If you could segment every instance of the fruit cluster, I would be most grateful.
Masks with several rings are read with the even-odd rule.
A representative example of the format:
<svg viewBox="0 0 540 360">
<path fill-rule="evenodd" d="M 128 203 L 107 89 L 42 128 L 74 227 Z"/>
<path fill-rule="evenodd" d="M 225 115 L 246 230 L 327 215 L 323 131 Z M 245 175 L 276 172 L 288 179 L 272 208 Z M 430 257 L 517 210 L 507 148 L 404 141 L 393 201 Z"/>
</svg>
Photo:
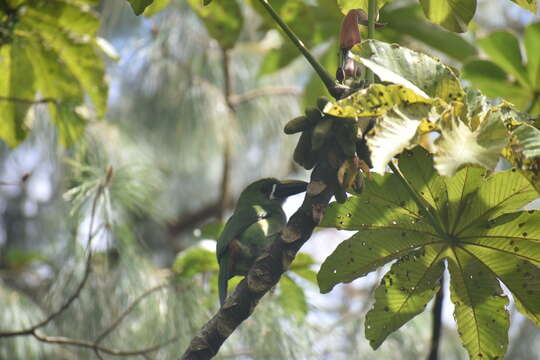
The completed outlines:
<svg viewBox="0 0 540 360">
<path fill-rule="evenodd" d="M 287 135 L 302 132 L 293 155 L 294 161 L 307 170 L 312 169 L 320 159 L 321 153 L 326 145 L 333 143 L 338 144 L 346 159 L 341 165 L 337 173 L 338 181 L 341 186 L 335 195 L 338 202 L 343 202 L 347 199 L 346 192 L 357 193 L 362 191 L 364 173 L 369 174 L 370 162 L 369 158 L 370 154 L 363 135 L 371 128 L 371 121 L 364 119 L 335 117 L 324 113 L 324 109 L 332 102 L 327 98 L 322 96 L 317 99 L 317 107 L 307 108 L 304 115 L 292 119 L 285 126 L 284 131 Z"/>
</svg>

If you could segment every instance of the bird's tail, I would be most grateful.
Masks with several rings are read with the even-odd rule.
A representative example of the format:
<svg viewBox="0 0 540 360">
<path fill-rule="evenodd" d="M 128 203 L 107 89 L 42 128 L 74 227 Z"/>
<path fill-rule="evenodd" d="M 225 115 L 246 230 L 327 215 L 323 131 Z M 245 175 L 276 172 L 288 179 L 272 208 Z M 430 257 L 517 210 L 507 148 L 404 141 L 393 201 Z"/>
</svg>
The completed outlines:
<svg viewBox="0 0 540 360">
<path fill-rule="evenodd" d="M 218 287 L 220 304 L 222 307 L 224 303 L 227 296 L 228 287 L 229 269 L 229 265 L 228 256 L 223 256 L 220 262 L 218 280 Z"/>
</svg>

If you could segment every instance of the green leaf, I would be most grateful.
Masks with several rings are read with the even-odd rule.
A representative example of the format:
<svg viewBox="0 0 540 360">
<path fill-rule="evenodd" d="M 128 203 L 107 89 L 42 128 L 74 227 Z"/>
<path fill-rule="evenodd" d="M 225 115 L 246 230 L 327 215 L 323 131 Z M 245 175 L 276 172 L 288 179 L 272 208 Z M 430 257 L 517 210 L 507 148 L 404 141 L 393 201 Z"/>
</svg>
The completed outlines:
<svg viewBox="0 0 540 360">
<path fill-rule="evenodd" d="M 365 329 L 366 337 L 373 349 L 377 349 L 390 333 L 394 332 L 411 319 L 423 311 L 430 300 L 440 288 L 440 279 L 445 268 L 444 263 L 441 259 L 440 246 L 434 247 L 429 246 L 402 257 L 391 268 L 383 278 L 375 293 L 375 306 L 366 314 Z"/>
<path fill-rule="evenodd" d="M 446 101 L 459 100 L 464 94 L 458 79 L 450 68 L 443 64 L 439 60 L 426 55 L 400 46 L 395 44 L 390 44 L 374 40 L 367 40 L 353 47 L 352 51 L 354 60 L 363 64 L 372 70 L 383 81 L 387 81 L 403 85 L 416 91 L 419 95 L 426 94 L 430 97 L 438 97 Z M 416 89 L 420 88 L 420 92 Z"/>
<path fill-rule="evenodd" d="M 1 50 L 0 75 L 1 80 L 0 96 L 17 100 L 0 100 L 1 117 L 0 136 L 11 146 L 18 145 L 25 137 L 27 130 L 24 122 L 29 106 L 35 106 L 46 103 L 52 120 L 59 130 L 60 142 L 66 145 L 70 144 L 81 135 L 87 120 L 87 111 L 84 107 L 84 97 L 86 93 L 94 105 L 98 117 L 104 117 L 107 103 L 107 85 L 105 81 L 103 60 L 98 55 L 96 34 L 99 27 L 99 19 L 89 6 L 97 5 L 95 0 L 60 0 L 42 1 L 32 0 L 19 8 L 13 30 L 10 34 L 10 43 L 4 45 Z M 37 92 L 41 95 L 39 101 L 34 103 Z"/>
<path fill-rule="evenodd" d="M 207 6 L 203 5 L 200 0 L 187 0 L 204 24 L 210 36 L 218 41 L 221 47 L 225 49 L 229 49 L 233 47 L 238 39 L 243 26 L 243 14 L 236 0 L 214 1 Z"/>
<path fill-rule="evenodd" d="M 321 292 L 328 292 L 339 282 L 350 282 L 388 263 L 397 260 L 376 292 L 376 303 L 366 320 L 366 334 L 374 348 L 379 346 L 388 334 L 419 313 L 436 291 L 444 261 L 448 261 L 451 278 L 452 300 L 455 306 L 455 315 L 463 342 L 472 359 L 502 358 L 507 348 L 508 316 L 505 307 L 509 301 L 502 293 L 498 280 L 503 281 L 513 295 L 519 310 L 538 324 L 540 317 L 540 301 L 537 294 L 540 289 L 540 216 L 534 211 L 519 211 L 522 207 L 538 197 L 534 189 L 517 171 L 504 171 L 487 177 L 484 169 L 466 167 L 448 179 L 433 172 L 433 157 L 418 146 L 412 151 L 402 154 L 399 159 L 400 172 L 406 177 L 406 183 L 391 173 L 381 176 L 373 174 L 362 194 L 350 196 L 344 204 L 331 203 L 320 226 L 358 231 L 352 237 L 341 243 L 322 265 L 318 277 Z M 481 107 L 481 97 L 469 93 L 467 97 L 476 99 L 475 111 Z"/>
<path fill-rule="evenodd" d="M 152 4 L 153 0 L 127 0 L 130 4 L 135 14 L 135 15 L 139 15 L 143 13 L 146 7 L 147 7 Z"/>
<path fill-rule="evenodd" d="M 464 64 L 462 71 L 463 77 L 471 82 L 474 86 L 479 88 L 484 94 L 490 97 L 501 97 L 514 104 L 519 108 L 524 108 L 530 100 L 531 94 L 529 90 L 510 82 L 505 71 L 493 62 L 486 60 L 473 60 Z"/>
<path fill-rule="evenodd" d="M 489 225 L 488 220 L 496 217 L 506 212 L 512 212 L 516 211 L 537 198 L 537 194 L 527 180 L 516 171 L 503 171 L 495 174 L 483 180 L 480 186 L 473 193 L 466 197 L 461 199 L 461 205 L 459 211 L 455 213 L 456 217 L 451 219 L 452 228 L 450 228 L 452 233 L 466 234 L 471 237 L 471 232 L 466 230 L 471 228 L 476 232 L 485 228 Z M 483 234 L 484 230 L 479 233 Z"/>
<path fill-rule="evenodd" d="M 216 257 L 215 252 L 196 246 L 194 246 L 179 253 L 174 262 L 172 269 L 179 278 L 191 278 L 197 274 L 207 272 L 217 272 L 219 268 Z"/>
<path fill-rule="evenodd" d="M 317 285 L 316 275 L 317 276 L 315 271 L 311 270 L 311 266 L 315 264 L 315 260 L 308 254 L 304 253 L 298 253 L 295 258 L 288 270 L 292 272 L 310 282 Z"/>
<path fill-rule="evenodd" d="M 524 41 L 524 45 L 526 50 L 527 58 L 527 70 L 529 77 L 530 82 L 535 89 L 540 90 L 540 22 L 529 25 L 525 28 Z M 536 10 L 533 11 L 536 13 Z M 536 9 L 536 3 L 535 6 Z"/>
<path fill-rule="evenodd" d="M 59 32 L 67 32 L 73 35 L 80 37 L 88 36 L 95 37 L 100 25 L 99 19 L 96 13 L 84 6 L 64 0 L 50 0 L 45 2 L 32 1 L 33 6 L 28 6 L 24 12 L 23 19 L 27 16 L 32 17 L 37 22 L 45 24 L 50 27 L 54 27 Z"/>
<path fill-rule="evenodd" d="M 486 359 L 503 358 L 506 352 L 508 343 L 509 315 L 505 308 L 508 304 L 508 299 L 503 293 L 496 278 L 487 266 L 465 250 L 459 248 L 454 250 L 453 255 L 448 261 L 451 278 L 451 299 L 455 306 L 454 316 L 458 326 L 458 330 L 464 346 L 468 351 L 470 359 Z"/>
<path fill-rule="evenodd" d="M 41 93 L 44 98 L 54 99 L 54 102 L 48 104 L 49 113 L 54 124 L 57 127 L 61 143 L 66 146 L 70 145 L 81 135 L 84 124 L 84 119 L 76 113 L 76 109 L 83 105 L 83 93 L 78 82 L 62 63 L 58 63 L 58 55 L 40 42 L 31 41 L 26 48 L 27 55 L 31 62 L 35 73 L 36 89 Z"/>
<path fill-rule="evenodd" d="M 166 8 L 170 4 L 171 0 L 154 0 L 152 4 L 145 8 L 143 15 L 149 18 L 150 18 L 157 14 L 159 12 Z M 204 5 L 207 5 L 206 1 Z"/>
<path fill-rule="evenodd" d="M 515 77 L 518 82 L 524 87 L 529 88 L 530 84 L 526 69 L 522 61 L 520 46 L 517 38 L 512 34 L 505 31 L 497 31 L 484 38 L 477 41 L 479 45 L 490 57 L 493 61 L 504 70 Z"/>
<path fill-rule="evenodd" d="M 74 76 L 77 80 L 82 88 L 86 91 L 95 106 L 98 117 L 104 117 L 107 105 L 107 85 L 105 81 L 105 72 L 103 63 L 97 54 L 94 44 L 89 40 L 75 39 L 62 32 L 58 32 L 55 28 L 45 23 L 41 22 L 39 17 L 35 17 L 30 13 L 24 18 L 23 23 L 40 32 L 39 38 L 44 45 L 53 49 L 57 56 Z"/>
<path fill-rule="evenodd" d="M 420 0 L 426 17 L 435 24 L 439 24 L 451 31 L 456 32 L 463 32 L 467 31 L 468 24 L 473 17 L 476 10 L 476 0 Z"/>
<path fill-rule="evenodd" d="M 338 6 L 343 14 L 346 15 L 350 10 L 355 9 L 363 9 L 367 15 L 368 9 L 369 0 L 337 0 Z M 393 0 L 377 0 L 376 4 L 378 9 L 380 9 L 387 3 Z"/>
<path fill-rule="evenodd" d="M 199 238 L 206 239 L 213 239 L 217 240 L 221 234 L 223 230 L 225 225 L 223 222 L 219 221 L 215 221 L 204 225 L 200 228 L 201 232 Z"/>
<path fill-rule="evenodd" d="M 279 289 L 280 293 L 278 299 L 278 301 L 285 310 L 289 313 L 297 317 L 298 319 L 303 320 L 307 314 L 308 310 L 308 306 L 305 294 L 303 288 L 287 275 L 283 275 L 279 282 Z"/>
<path fill-rule="evenodd" d="M 383 114 L 394 106 L 405 103 L 407 104 L 420 103 L 430 104 L 431 100 L 426 97 L 419 95 L 412 90 L 401 85 L 391 85 L 373 84 L 366 88 L 358 91 L 349 96 L 334 103 L 328 103 L 323 110 L 324 113 L 338 117 L 352 118 L 356 117 L 377 116 Z"/>
<path fill-rule="evenodd" d="M 388 29 L 398 32 L 400 36 L 409 36 L 441 52 L 450 57 L 462 62 L 467 58 L 477 55 L 477 48 L 460 35 L 448 31 L 436 25 L 426 22 L 419 4 L 412 4 L 408 6 L 395 7 L 382 12 L 380 22 L 387 24 L 386 28 L 379 30 L 380 33 L 386 33 Z"/>
<path fill-rule="evenodd" d="M 537 4 L 537 0 L 511 0 L 515 3 L 521 7 L 527 10 L 528 10 L 534 14 L 537 14 L 537 9 L 538 11 Z"/>
<path fill-rule="evenodd" d="M 8 146 L 13 147 L 17 145 L 26 137 L 28 130 L 24 122 L 30 104 L 34 99 L 35 94 L 34 83 L 34 71 L 25 51 L 25 43 L 20 39 L 16 39 L 10 44 L 5 44 L 0 47 L 0 136 Z"/>
<path fill-rule="evenodd" d="M 490 247 L 488 243 L 483 246 L 466 246 L 466 250 L 472 255 L 484 262 L 512 293 L 513 298 L 519 310 L 536 324 L 540 326 L 540 284 L 540 269 L 538 261 L 540 256 L 536 245 L 536 257 L 530 257 L 530 261 L 524 257 L 515 256 L 518 252 L 526 251 L 522 244 L 532 243 L 531 238 L 539 238 L 540 220 L 540 213 L 535 212 L 521 214 L 512 221 L 496 227 L 503 227 L 498 231 L 502 240 L 508 243 L 508 249 L 498 249 Z M 504 229 L 511 230 L 518 229 L 519 234 L 516 236 L 506 235 Z M 523 233 L 527 233 L 527 237 L 523 237 Z"/>
</svg>

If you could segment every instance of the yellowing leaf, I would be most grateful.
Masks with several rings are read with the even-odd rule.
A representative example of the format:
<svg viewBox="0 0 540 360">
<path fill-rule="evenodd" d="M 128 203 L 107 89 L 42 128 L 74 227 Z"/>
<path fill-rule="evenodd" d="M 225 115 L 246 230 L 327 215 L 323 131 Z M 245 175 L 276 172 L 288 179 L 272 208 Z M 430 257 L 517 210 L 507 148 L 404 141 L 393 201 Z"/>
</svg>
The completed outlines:
<svg viewBox="0 0 540 360">
<path fill-rule="evenodd" d="M 349 96 L 334 103 L 328 103 L 322 112 L 327 114 L 339 117 L 357 117 L 376 116 L 381 115 L 394 106 L 401 104 L 424 103 L 429 104 L 432 100 L 417 94 L 412 90 L 400 85 L 390 85 L 374 84 L 369 87 L 358 91 Z"/>
</svg>

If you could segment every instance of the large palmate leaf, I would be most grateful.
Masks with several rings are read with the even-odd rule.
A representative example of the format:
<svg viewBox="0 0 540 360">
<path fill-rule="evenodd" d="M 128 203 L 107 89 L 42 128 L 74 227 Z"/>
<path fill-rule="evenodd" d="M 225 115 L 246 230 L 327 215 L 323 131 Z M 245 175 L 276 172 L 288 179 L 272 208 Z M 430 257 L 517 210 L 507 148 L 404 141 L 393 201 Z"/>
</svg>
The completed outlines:
<svg viewBox="0 0 540 360">
<path fill-rule="evenodd" d="M 383 279 L 375 295 L 375 305 L 366 318 L 366 335 L 374 348 L 378 347 L 390 333 L 421 312 L 439 288 L 439 280 L 447 262 L 451 278 L 451 291 L 459 333 L 471 359 L 502 358 L 507 349 L 508 315 L 505 308 L 508 302 L 499 285 L 502 281 L 512 294 L 520 311 L 538 324 L 540 319 L 540 302 L 537 295 L 540 289 L 540 212 L 519 210 L 537 197 L 537 193 L 527 180 L 516 171 L 506 171 L 487 176 L 485 169 L 465 167 L 450 178 L 439 176 L 434 169 L 432 156 L 420 147 L 400 155 L 399 168 L 407 182 L 393 174 L 372 175 L 372 180 L 367 180 L 363 194 L 351 196 L 344 204 L 331 203 L 322 222 L 322 226 L 358 231 L 350 238 L 342 242 L 324 262 L 318 274 L 319 285 L 322 292 L 328 292 L 338 283 L 353 281 L 386 264 L 397 260 Z"/>
<path fill-rule="evenodd" d="M 57 127 L 60 139 L 63 144 L 68 144 L 80 137 L 86 121 L 83 115 L 84 98 L 86 93 L 92 102 L 98 117 L 104 116 L 107 103 L 107 85 L 105 81 L 104 64 L 98 53 L 100 42 L 96 36 L 99 25 L 98 18 L 88 5 L 97 5 L 94 0 L 82 1 L 56 0 L 46 1 L 32 0 L 11 8 L 7 5 L 0 8 L 0 22 L 9 24 L 9 31 L 0 38 L 0 124 L 0 136 L 9 146 L 16 146 L 25 138 L 31 125 L 26 120 L 28 109 L 33 105 L 46 103 L 52 120 Z M 38 92 L 42 98 L 36 99 Z"/>
</svg>

